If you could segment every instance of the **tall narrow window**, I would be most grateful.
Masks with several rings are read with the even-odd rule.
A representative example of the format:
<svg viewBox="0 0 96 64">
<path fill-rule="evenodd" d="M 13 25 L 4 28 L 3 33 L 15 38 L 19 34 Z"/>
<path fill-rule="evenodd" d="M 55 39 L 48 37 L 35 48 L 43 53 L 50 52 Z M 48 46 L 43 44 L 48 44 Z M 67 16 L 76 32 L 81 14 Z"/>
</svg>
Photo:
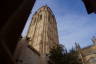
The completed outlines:
<svg viewBox="0 0 96 64">
<path fill-rule="evenodd" d="M 42 15 L 40 15 L 40 21 L 42 19 Z"/>
</svg>

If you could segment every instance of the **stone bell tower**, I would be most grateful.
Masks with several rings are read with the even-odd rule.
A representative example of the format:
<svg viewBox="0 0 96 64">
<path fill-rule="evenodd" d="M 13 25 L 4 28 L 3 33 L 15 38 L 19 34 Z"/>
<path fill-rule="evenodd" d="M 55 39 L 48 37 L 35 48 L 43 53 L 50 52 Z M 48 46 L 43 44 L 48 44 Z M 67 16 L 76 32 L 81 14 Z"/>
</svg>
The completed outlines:
<svg viewBox="0 0 96 64">
<path fill-rule="evenodd" d="M 27 36 L 28 38 L 29 36 L 30 40 L 28 44 L 35 49 L 41 54 L 45 54 L 49 53 L 50 49 L 57 45 L 59 43 L 58 36 L 57 25 L 55 17 L 51 9 L 47 6 L 44 6 L 39 9 L 38 10 L 33 16 L 32 18 L 32 22 L 31 22 Z"/>
</svg>

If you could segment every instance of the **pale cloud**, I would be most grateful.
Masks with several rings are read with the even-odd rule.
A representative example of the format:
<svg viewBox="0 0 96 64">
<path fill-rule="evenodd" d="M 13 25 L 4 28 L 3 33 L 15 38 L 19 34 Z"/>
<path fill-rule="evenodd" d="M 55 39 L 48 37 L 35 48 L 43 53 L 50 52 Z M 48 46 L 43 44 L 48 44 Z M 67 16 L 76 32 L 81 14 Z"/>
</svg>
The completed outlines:
<svg viewBox="0 0 96 64">
<path fill-rule="evenodd" d="M 92 36 L 96 35 L 96 29 L 95 26 L 96 28 L 96 23 L 93 23 L 96 21 L 95 17 L 94 19 L 93 17 L 94 21 L 93 19 L 94 22 L 92 22 L 92 17 L 90 21 L 90 17 L 84 16 L 82 16 L 78 14 L 79 15 L 73 14 L 74 15 L 69 14 L 58 18 L 57 17 L 58 28 L 59 34 L 60 38 L 59 36 L 60 43 L 64 44 L 68 49 L 72 48 L 73 45 L 74 47 L 74 43 L 77 42 L 82 46 L 80 47 L 82 47 L 92 44 L 91 40 Z"/>
</svg>

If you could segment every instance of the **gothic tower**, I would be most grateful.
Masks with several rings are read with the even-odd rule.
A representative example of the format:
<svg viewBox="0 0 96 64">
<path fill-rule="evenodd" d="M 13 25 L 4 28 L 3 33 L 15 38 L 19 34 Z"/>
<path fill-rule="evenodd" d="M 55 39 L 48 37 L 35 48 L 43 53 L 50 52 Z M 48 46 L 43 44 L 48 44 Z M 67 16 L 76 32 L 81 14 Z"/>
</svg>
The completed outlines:
<svg viewBox="0 0 96 64">
<path fill-rule="evenodd" d="M 49 53 L 50 49 L 57 45 L 59 42 L 58 38 L 57 25 L 55 17 L 51 9 L 47 6 L 44 6 L 39 9 L 38 10 L 33 16 L 32 18 L 32 22 L 31 22 L 27 36 L 28 38 L 29 36 L 30 40 L 28 44 L 30 44 L 28 45 L 34 48 L 41 54 L 45 54 Z"/>
</svg>

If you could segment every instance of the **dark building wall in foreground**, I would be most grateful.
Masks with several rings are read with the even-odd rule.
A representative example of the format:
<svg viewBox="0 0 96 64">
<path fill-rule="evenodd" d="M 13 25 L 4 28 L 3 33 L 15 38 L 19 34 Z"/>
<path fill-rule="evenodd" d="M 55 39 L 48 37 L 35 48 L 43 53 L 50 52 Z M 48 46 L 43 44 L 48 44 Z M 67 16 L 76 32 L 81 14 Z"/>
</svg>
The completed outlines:
<svg viewBox="0 0 96 64">
<path fill-rule="evenodd" d="M 35 2 L 35 0 L 11 0 L 9 1 L 5 1 L 2 8 L 0 13 L 1 13 L 2 16 L 0 20 L 0 64 L 15 64 L 15 62 L 13 56 L 14 51 L 16 47 L 17 42 L 19 38 L 21 35 L 21 33 L 23 29 L 28 17 Z M 1 1 L 0 3 L 2 3 Z"/>
<path fill-rule="evenodd" d="M 88 14 L 92 13 L 96 13 L 96 0 L 83 0 L 83 2 L 86 8 Z"/>
</svg>

